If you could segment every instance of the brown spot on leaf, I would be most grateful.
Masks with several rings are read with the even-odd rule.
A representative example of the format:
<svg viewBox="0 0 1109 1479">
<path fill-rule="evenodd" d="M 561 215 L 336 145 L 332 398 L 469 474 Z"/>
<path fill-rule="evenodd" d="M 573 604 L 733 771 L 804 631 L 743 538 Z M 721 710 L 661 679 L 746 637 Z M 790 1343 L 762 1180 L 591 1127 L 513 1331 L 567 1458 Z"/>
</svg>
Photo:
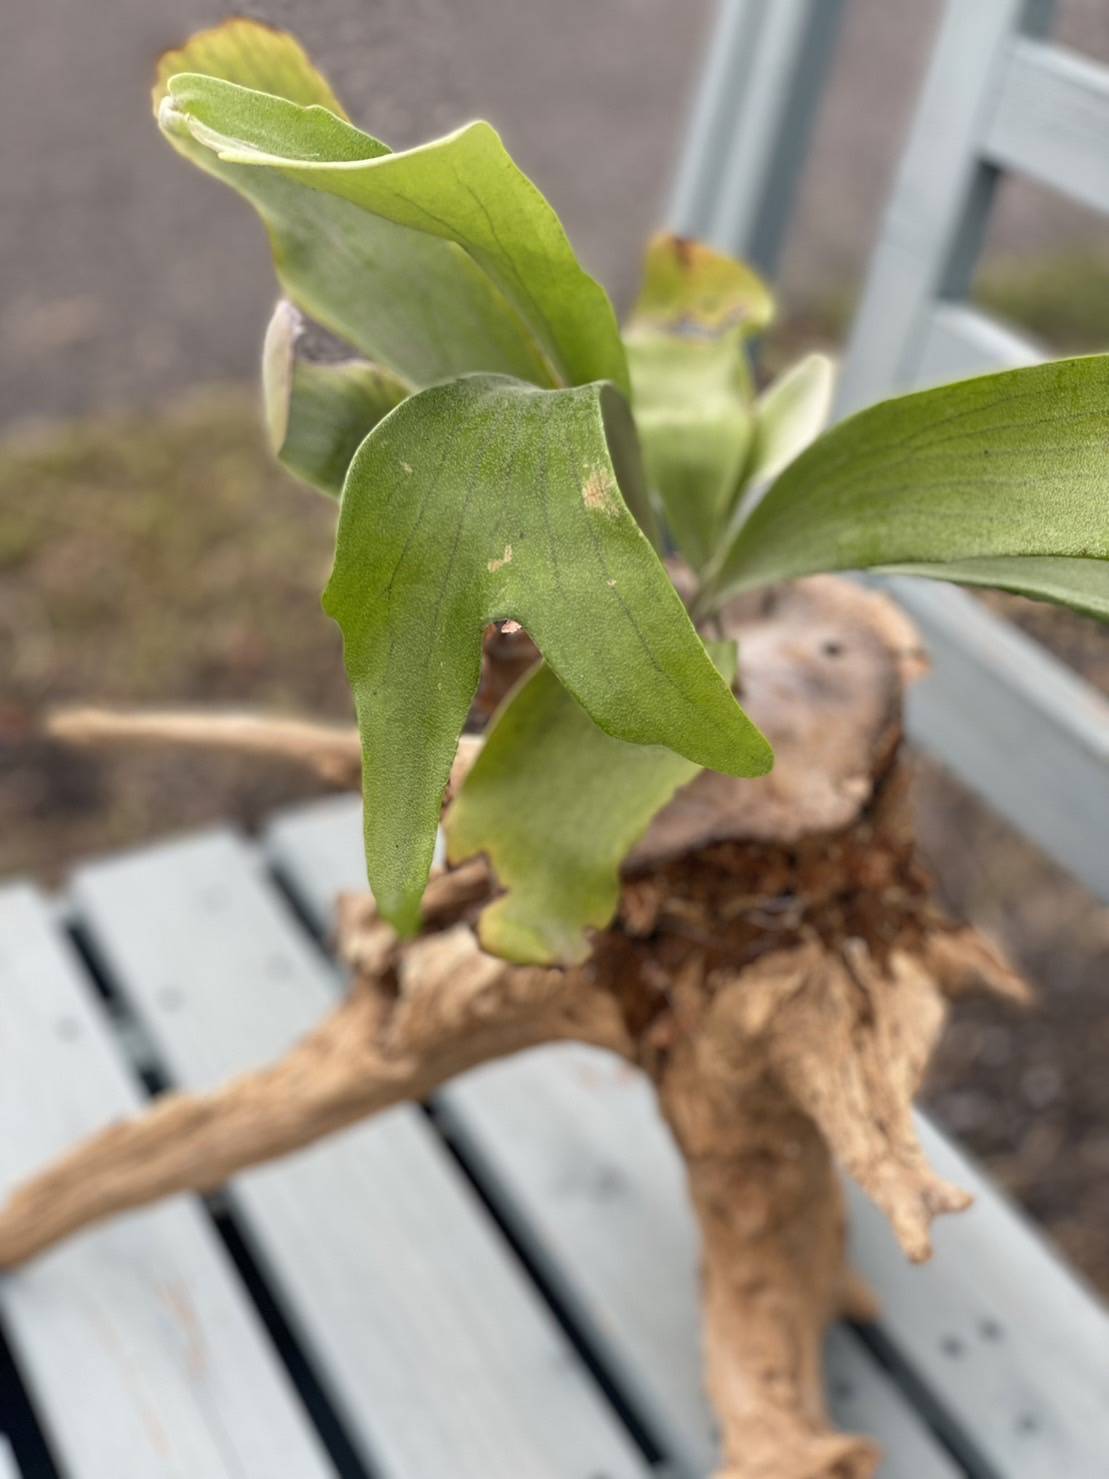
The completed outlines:
<svg viewBox="0 0 1109 1479">
<path fill-rule="evenodd" d="M 687 237 L 675 235 L 672 240 L 675 257 L 683 268 L 688 268 L 691 264 L 696 244 L 693 240 Z"/>
<path fill-rule="evenodd" d="M 602 513 L 610 518 L 617 518 L 619 510 L 619 502 L 615 480 L 607 470 L 595 467 L 587 476 L 582 489 L 583 503 L 588 510 Z"/>
</svg>

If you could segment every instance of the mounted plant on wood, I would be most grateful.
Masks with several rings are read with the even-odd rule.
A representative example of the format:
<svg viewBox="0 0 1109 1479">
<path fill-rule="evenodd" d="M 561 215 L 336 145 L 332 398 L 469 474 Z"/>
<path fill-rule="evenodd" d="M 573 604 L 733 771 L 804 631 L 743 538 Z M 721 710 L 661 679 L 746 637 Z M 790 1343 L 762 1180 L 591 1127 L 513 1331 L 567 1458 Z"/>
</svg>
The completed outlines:
<svg viewBox="0 0 1109 1479">
<path fill-rule="evenodd" d="M 746 344 L 773 316 L 768 291 L 748 269 L 697 244 L 661 236 L 648 249 L 643 292 L 622 335 L 605 293 L 579 265 L 555 214 L 482 122 L 400 154 L 355 127 L 293 39 L 243 20 L 202 35 L 162 61 L 154 102 L 162 130 L 177 150 L 248 198 L 265 222 L 283 292 L 263 353 L 267 418 L 276 452 L 295 474 L 338 501 L 337 554 L 323 602 L 342 630 L 358 731 L 246 718 L 64 714 L 56 728 L 76 740 L 177 740 L 287 753 L 364 792 L 369 897 L 344 901 L 338 931 L 353 983 L 341 1009 L 283 1061 L 208 1096 L 168 1096 L 141 1119 L 105 1132 L 16 1193 L 0 1220 L 0 1265 L 18 1262 L 93 1219 L 181 1188 L 205 1188 L 493 1057 L 559 1038 L 604 1045 L 647 1072 L 685 1159 L 704 1239 L 706 1365 L 729 1476 L 869 1475 L 878 1460 L 870 1442 L 827 1430 L 819 1354 L 826 1321 L 865 1300 L 846 1270 L 837 1162 L 885 1209 L 910 1258 L 928 1256 L 930 1219 L 967 1199 L 928 1168 L 914 1133 L 910 1105 L 953 994 L 978 986 L 1019 997 L 1020 985 L 987 944 L 941 916 L 915 859 L 900 752 L 901 689 L 923 665 L 912 628 L 884 598 L 824 573 L 869 568 L 993 585 L 1109 616 L 1109 518 L 1105 499 L 1109 358 L 1093 357 L 1000 374 L 879 404 L 824 434 L 831 366 L 814 355 L 756 395 Z M 346 358 L 307 357 L 306 317 L 351 346 Z M 431 871 L 441 819 L 449 863 Z M 484 741 L 462 735 L 495 706 Z"/>
</svg>

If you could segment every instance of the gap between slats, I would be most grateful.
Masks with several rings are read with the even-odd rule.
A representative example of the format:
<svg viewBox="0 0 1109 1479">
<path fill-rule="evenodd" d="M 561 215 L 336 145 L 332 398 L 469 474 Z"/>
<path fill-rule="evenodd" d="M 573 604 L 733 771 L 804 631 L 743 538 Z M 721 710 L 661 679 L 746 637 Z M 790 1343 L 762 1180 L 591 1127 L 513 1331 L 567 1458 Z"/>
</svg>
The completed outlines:
<svg viewBox="0 0 1109 1479">
<path fill-rule="evenodd" d="M 573 1349 L 659 1479 L 694 1479 L 674 1435 L 660 1433 L 645 1417 L 617 1371 L 607 1360 L 603 1346 L 594 1341 L 586 1323 L 581 1320 L 528 1247 L 527 1240 L 518 1236 L 488 1187 L 449 1132 L 433 1102 L 420 1105 L 427 1120 L 488 1215 L 507 1248 L 524 1271 Z M 335 963 L 324 932 L 310 902 L 298 891 L 295 879 L 270 858 L 266 859 L 270 879 L 289 911 L 313 941 L 322 956 L 331 966 Z"/>
<path fill-rule="evenodd" d="M 0 1417 L 4 1425 L 0 1432 L 0 1479 L 21 1479 L 25 1476 L 32 1476 L 36 1479 L 64 1479 L 48 1443 L 45 1429 L 25 1384 L 3 1327 L 0 1322 L 0 1394 L 4 1399 Z"/>
<path fill-rule="evenodd" d="M 548 1268 L 540 1247 L 513 1215 L 499 1178 L 474 1150 L 468 1136 L 453 1133 L 452 1114 L 435 1101 L 424 1110 L 543 1296 L 552 1311 L 635 1435 L 658 1451 L 681 1446 L 670 1429 L 659 1424 L 647 1396 L 635 1388 L 587 1314 L 579 1306 L 556 1269 Z M 845 1335 L 847 1340 L 861 1340 L 869 1356 L 917 1411 L 923 1425 L 959 1469 L 980 1479 L 998 1479 L 993 1470 L 978 1462 L 971 1443 L 961 1440 L 959 1424 L 911 1364 L 895 1350 L 889 1338 L 863 1341 L 861 1329 Z M 290 910 L 316 942 L 322 953 L 330 959 L 318 898 L 306 891 L 288 859 L 271 846 L 265 853 L 273 881 L 286 900 Z M 680 1473 L 693 1472 L 687 1452 L 676 1456 Z M 331 811 L 336 803 L 330 800 L 319 809 Z M 352 878 L 345 885 L 356 886 Z"/>
<path fill-rule="evenodd" d="M 364 1457 L 356 1449 L 310 1359 L 298 1343 L 274 1291 L 270 1288 L 224 1198 L 219 1194 L 197 1198 L 232 1263 L 301 1402 L 335 1468 L 337 1479 L 379 1479 Z M 86 977 L 104 1003 L 121 1058 L 150 1101 L 173 1088 L 148 1033 L 112 983 L 110 972 L 78 915 L 68 917 L 64 928 L 85 969 Z M 44 1470 L 43 1479 L 54 1479 Z"/>
<path fill-rule="evenodd" d="M 263 877 L 257 854 L 225 832 L 201 835 L 151 851 L 150 871 L 146 868 L 140 856 L 133 855 L 130 859 L 106 860 L 102 870 L 95 866 L 83 870 L 74 897 L 96 940 L 101 945 L 113 980 L 118 976 L 120 993 L 135 1001 L 136 1008 L 145 1016 L 148 1005 L 159 1000 L 148 979 L 152 966 L 150 929 L 158 930 L 153 925 L 131 945 L 120 909 L 123 896 L 130 886 L 128 870 L 135 870 L 134 878 L 146 878 L 152 890 L 173 889 L 180 869 L 179 883 L 183 885 L 190 878 L 208 877 L 208 869 L 212 869 L 210 894 L 220 890 L 221 907 L 225 908 L 229 897 L 239 898 L 240 878 L 244 908 L 249 904 L 245 918 L 254 919 L 254 928 L 259 928 L 264 918 L 272 920 L 275 941 L 281 939 L 296 959 L 302 959 L 301 971 L 314 993 L 328 994 L 322 989 L 333 972 L 333 966 L 309 968 L 309 958 L 317 956 L 317 950 L 304 939 L 303 921 L 296 922 L 296 928 L 290 932 L 288 911 L 274 895 L 272 883 Z M 549 1319 L 544 1301 L 528 1280 L 522 1277 L 518 1264 L 481 1211 L 476 1207 L 473 1192 L 467 1181 L 459 1177 L 441 1142 L 413 1109 L 405 1112 L 413 1117 L 405 1121 L 406 1137 L 413 1140 L 417 1123 L 429 1152 L 429 1175 L 432 1161 L 441 1168 L 432 1179 L 444 1178 L 456 1185 L 460 1211 L 465 1203 L 473 1209 L 471 1239 L 484 1239 L 488 1249 L 480 1268 L 490 1274 L 494 1263 L 506 1271 L 492 1282 L 503 1293 L 517 1287 L 528 1296 L 520 1300 L 515 1325 L 533 1343 L 527 1347 L 533 1361 L 545 1361 L 553 1356 L 559 1342 L 553 1340 L 557 1325 Z M 295 1288 L 286 1287 L 286 1275 L 289 1271 L 287 1240 L 278 1228 L 276 1245 L 271 1246 L 266 1225 L 258 1220 L 266 1215 L 249 1196 L 236 1217 L 236 1224 L 246 1243 L 255 1249 L 259 1266 L 267 1272 L 266 1282 L 288 1312 L 290 1321 L 305 1348 L 319 1355 L 318 1368 L 326 1377 L 330 1390 L 333 1376 L 339 1378 L 339 1386 L 335 1388 L 336 1400 L 341 1400 L 340 1411 L 349 1413 L 350 1386 L 349 1341 L 346 1355 L 333 1370 L 330 1358 L 325 1359 L 317 1342 L 322 1338 L 317 1324 L 303 1329 L 305 1287 L 294 1282 Z M 557 1410 L 559 1401 L 573 1411 L 580 1399 L 572 1393 L 579 1388 L 583 1398 L 589 1391 L 593 1394 L 580 1410 L 584 1420 L 592 1402 L 598 1415 L 605 1414 L 593 1440 L 596 1444 L 596 1459 L 611 1454 L 611 1461 L 622 1472 L 644 1472 L 645 1457 L 638 1445 L 632 1445 L 626 1428 L 580 1364 L 575 1361 L 577 1371 L 571 1384 L 559 1373 L 551 1394 L 552 1411 Z M 188 1066 L 202 1063 L 196 1056 L 197 1044 L 193 1038 L 183 1049 L 184 1057 L 179 1064 L 162 1034 L 163 1028 L 152 1020 L 151 1024 L 176 1081 L 179 1067 L 188 1083 L 207 1082 L 203 1068 Z M 637 1464 L 617 1463 L 617 1448 L 602 1440 L 605 1424 L 612 1433 L 623 1432 L 628 1460 L 633 1452 L 639 1456 Z M 377 1426 L 373 1420 L 355 1425 L 372 1456 L 378 1457 L 377 1441 L 369 1442 Z M 566 1434 L 567 1457 L 575 1449 L 585 1454 L 590 1446 L 583 1433 L 571 1441 L 571 1430 L 562 1429 Z M 219 948 L 218 940 L 198 959 L 206 959 L 207 964 L 198 967 L 202 972 L 217 969 L 218 961 L 212 953 Z M 165 922 L 170 938 L 184 927 L 184 916 L 178 917 L 172 910 Z M 501 1363 L 499 1355 L 489 1369 L 485 1386 Z M 274 1052 L 271 1033 L 262 1040 L 269 1045 L 263 1051 Z M 222 1062 L 228 1055 L 221 1050 L 210 1063 Z M 528 1381 L 534 1382 L 534 1376 L 523 1380 L 522 1392 L 528 1397 Z M 227 1200 L 234 1206 L 240 1201 L 237 1188 L 235 1194 Z M 538 1333 L 544 1323 L 550 1334 L 539 1338 Z M 313 1012 L 322 1009 L 312 993 Z M 559 1332 L 559 1341 L 565 1346 L 565 1332 Z M 304 943 L 297 949 L 292 949 L 298 938 Z M 396 1437 L 396 1424 L 390 1419 L 392 1433 Z M 338 977 L 334 975 L 333 986 L 338 987 Z M 391 1309 L 397 1301 L 385 1301 Z M 277 1258 L 277 1264 L 271 1264 L 271 1257 Z M 608 1472 L 605 1462 L 599 1468 Z M 228 927 L 225 922 L 221 927 L 224 933 Z M 225 1066 L 219 1072 L 231 1071 Z"/>
</svg>

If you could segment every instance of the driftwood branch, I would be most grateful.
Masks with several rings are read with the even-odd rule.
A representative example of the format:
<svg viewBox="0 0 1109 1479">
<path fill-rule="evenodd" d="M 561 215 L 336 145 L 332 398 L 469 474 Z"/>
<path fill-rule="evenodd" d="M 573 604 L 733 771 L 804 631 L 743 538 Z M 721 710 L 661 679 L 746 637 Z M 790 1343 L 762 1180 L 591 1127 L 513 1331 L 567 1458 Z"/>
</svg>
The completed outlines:
<svg viewBox="0 0 1109 1479">
<path fill-rule="evenodd" d="M 923 662 L 914 632 L 885 599 L 827 578 L 737 606 L 727 620 L 742 640 L 743 701 L 776 746 L 774 775 L 755 784 L 703 773 L 664 809 L 627 862 L 619 915 L 582 968 L 570 971 L 509 966 L 481 952 L 471 926 L 496 884 L 481 861 L 433 879 L 425 903 L 427 934 L 402 946 L 364 897 L 340 905 L 340 944 L 355 978 L 349 999 L 283 1060 L 207 1095 L 168 1096 L 136 1121 L 109 1129 L 18 1190 L 0 1216 L 0 1267 L 18 1263 L 89 1222 L 173 1191 L 213 1188 L 243 1168 L 285 1153 L 401 1100 L 419 1098 L 474 1065 L 539 1043 L 577 1039 L 619 1052 L 647 1073 L 688 1168 L 691 1199 L 702 1229 L 706 1375 L 724 1440 L 724 1479 L 869 1479 L 879 1462 L 875 1444 L 831 1431 L 824 1411 L 821 1354 L 826 1324 L 840 1313 L 867 1314 L 867 1292 L 847 1267 L 839 1169 L 849 1172 L 887 1214 L 909 1258 L 928 1257 L 931 1219 L 968 1201 L 928 1167 L 915 1135 L 910 1106 L 953 997 L 978 987 L 1019 999 L 1024 988 L 990 944 L 941 917 L 915 857 L 906 781 L 899 762 L 901 691 Z M 226 718 L 80 715 L 54 721 L 70 739 L 200 743 L 296 757 L 345 784 L 357 782 L 354 735 L 317 726 Z M 460 750 L 455 783 L 476 752 L 470 742 Z"/>
<path fill-rule="evenodd" d="M 304 766 L 336 788 L 357 790 L 360 786 L 362 755 L 356 727 L 244 712 L 221 713 L 183 710 L 116 710 L 82 706 L 57 709 L 46 717 L 45 733 L 67 744 L 91 748 L 189 748 L 283 760 Z M 481 747 L 481 736 L 463 734 L 449 780 L 448 797 L 457 789 Z"/>
<path fill-rule="evenodd" d="M 221 713 L 181 710 L 121 711 L 88 706 L 58 709 L 46 717 L 46 733 L 69 744 L 90 747 L 181 747 L 289 760 L 315 771 L 326 781 L 341 787 L 357 787 L 361 761 L 358 731 L 351 726 L 234 712 Z"/>
<path fill-rule="evenodd" d="M 741 972 L 702 973 L 693 962 L 674 990 L 684 1028 L 656 1069 L 660 1103 L 687 1163 L 691 1195 L 702 1231 L 706 1376 L 722 1430 L 727 1476 L 765 1479 L 869 1479 L 879 1460 L 873 1443 L 829 1432 L 823 1405 L 822 1349 L 825 1326 L 840 1314 L 866 1312 L 867 1294 L 845 1265 L 844 1213 L 837 1166 L 851 1175 L 886 1212 L 909 1258 L 927 1258 L 933 1217 L 968 1206 L 969 1196 L 937 1177 L 926 1162 L 912 1125 L 911 1102 L 946 1013 L 946 980 L 926 966 L 927 952 L 892 951 L 882 958 L 858 938 L 834 946 L 814 940 L 767 954 Z M 967 964 L 956 941 L 944 953 Z"/>
<path fill-rule="evenodd" d="M 78 1147 L 15 1193 L 0 1216 L 0 1268 L 15 1266 L 86 1225 L 176 1192 L 215 1190 L 241 1169 L 282 1156 L 400 1102 L 424 1098 L 445 1081 L 485 1061 L 540 1043 L 569 1038 L 628 1053 L 630 1045 L 613 1002 L 596 994 L 583 973 L 513 969 L 480 951 L 469 928 L 457 925 L 398 951 L 386 926 L 377 927 L 388 938 L 379 955 L 379 975 L 357 977 L 351 993 L 331 1015 L 277 1063 L 233 1079 L 210 1094 L 168 1094 L 137 1119 L 114 1125 Z"/>
</svg>

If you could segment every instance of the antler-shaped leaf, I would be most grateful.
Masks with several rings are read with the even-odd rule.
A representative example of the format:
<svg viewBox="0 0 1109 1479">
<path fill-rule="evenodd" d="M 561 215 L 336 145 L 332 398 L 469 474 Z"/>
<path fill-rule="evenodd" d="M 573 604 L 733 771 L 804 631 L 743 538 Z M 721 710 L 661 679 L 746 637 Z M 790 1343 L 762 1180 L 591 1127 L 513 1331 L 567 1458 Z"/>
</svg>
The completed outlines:
<svg viewBox="0 0 1109 1479">
<path fill-rule="evenodd" d="M 277 275 L 287 296 L 302 310 L 373 360 L 418 385 L 473 370 L 503 371 L 550 385 L 551 369 L 517 313 L 477 265 L 456 245 L 365 213 L 355 205 L 296 183 L 275 169 L 257 169 L 223 160 L 209 142 L 199 142 L 169 99 L 169 80 L 180 73 L 205 74 L 301 104 L 324 130 L 346 118 L 331 89 L 293 37 L 252 20 L 234 19 L 192 38 L 183 48 L 166 53 L 160 60 L 153 100 L 164 134 L 174 147 L 198 166 L 228 184 L 255 206 L 269 235 Z M 387 146 L 350 127 L 361 151 L 387 155 Z"/>
<path fill-rule="evenodd" d="M 752 438 L 752 388 L 744 341 L 771 321 L 774 306 L 768 290 L 749 267 L 699 243 L 666 234 L 654 237 L 647 250 L 643 289 L 624 333 L 634 387 L 636 415 L 649 480 L 662 501 L 668 523 L 681 550 L 694 567 L 700 569 L 717 548 L 720 535 L 733 507 Z"/>
<path fill-rule="evenodd" d="M 347 121 L 295 42 L 248 22 L 238 22 L 227 45 L 220 42 L 228 27 L 204 35 L 162 61 L 156 97 L 160 124 L 172 142 L 197 163 L 224 178 L 256 205 L 269 228 L 279 275 L 293 301 L 372 358 L 418 384 L 473 370 L 502 370 L 540 384 L 579 384 L 606 378 L 627 390 L 626 365 L 613 310 L 604 290 L 580 267 L 554 210 L 509 157 L 494 129 L 481 121 L 417 149 L 396 153 Z M 245 69 L 240 59 L 261 32 L 270 48 Z"/>
<path fill-rule="evenodd" d="M 620 865 L 660 810 L 701 768 L 665 747 L 626 744 L 601 731 L 567 692 L 546 664 L 540 664 L 512 691 L 496 715 L 479 756 L 447 814 L 445 825 L 450 860 L 457 863 L 477 853 L 487 854 L 506 893 L 483 910 L 479 926 L 480 942 L 492 953 L 522 964 L 579 963 L 589 955 L 588 929 L 608 925 L 618 903 Z M 728 682 L 735 678 L 735 642 L 710 644 L 712 658 Z"/>
<path fill-rule="evenodd" d="M 741 528 L 710 583 L 714 600 L 757 585 L 821 571 L 873 568 L 998 587 L 1063 603 L 1090 614 L 1109 618 L 1109 356 L 1098 355 L 1001 372 L 893 399 L 860 412 L 824 435 L 786 469 Z"/>
<path fill-rule="evenodd" d="M 335 565 L 324 604 L 341 626 L 364 750 L 365 833 L 369 878 L 383 913 L 402 929 L 415 927 L 451 761 L 479 680 L 483 629 L 494 618 L 514 618 L 526 627 L 558 678 L 604 732 L 635 744 L 662 745 L 705 767 L 737 775 L 763 774 L 772 762 L 768 744 L 740 708 L 704 649 L 669 578 L 625 501 L 642 497 L 630 418 L 623 399 L 605 385 L 546 392 L 503 377 L 471 376 L 418 393 L 382 421 L 359 448 L 345 483 Z"/>
</svg>

